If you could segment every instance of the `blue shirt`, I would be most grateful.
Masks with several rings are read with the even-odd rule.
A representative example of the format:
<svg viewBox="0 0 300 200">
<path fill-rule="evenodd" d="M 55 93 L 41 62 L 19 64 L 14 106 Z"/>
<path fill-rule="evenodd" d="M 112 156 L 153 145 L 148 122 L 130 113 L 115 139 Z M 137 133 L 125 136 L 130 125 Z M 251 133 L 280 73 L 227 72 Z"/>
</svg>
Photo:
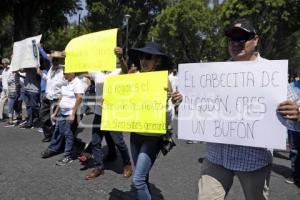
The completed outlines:
<svg viewBox="0 0 300 200">
<path fill-rule="evenodd" d="M 39 52 L 43 60 L 44 58 L 45 62 L 45 65 L 43 70 L 42 71 L 45 75 L 47 74 L 50 68 L 51 63 L 48 57 L 46 52 L 45 52 L 43 48 L 39 48 Z M 41 92 L 45 92 L 46 88 L 46 80 L 42 79 L 41 78 L 40 85 Z"/>
<path fill-rule="evenodd" d="M 285 126 L 286 126 L 288 130 L 295 131 L 294 133 L 300 133 L 300 121 L 298 120 L 289 120 L 283 117 L 282 115 L 278 114 L 277 115 L 277 116 L 280 122 Z M 290 83 L 292 84 L 288 85 L 288 100 L 291 100 L 295 102 L 300 106 L 300 91 L 297 87 L 299 83 Z"/>
<path fill-rule="evenodd" d="M 207 143 L 207 159 L 211 162 L 215 164 L 220 165 L 227 169 L 237 171 L 242 171 L 246 172 L 250 171 L 254 171 L 266 166 L 272 163 L 272 152 L 265 148 L 254 147 L 234 145 L 227 144 L 211 143 Z M 257 61 L 264 61 L 267 59 L 262 58 L 257 52 Z"/>
</svg>

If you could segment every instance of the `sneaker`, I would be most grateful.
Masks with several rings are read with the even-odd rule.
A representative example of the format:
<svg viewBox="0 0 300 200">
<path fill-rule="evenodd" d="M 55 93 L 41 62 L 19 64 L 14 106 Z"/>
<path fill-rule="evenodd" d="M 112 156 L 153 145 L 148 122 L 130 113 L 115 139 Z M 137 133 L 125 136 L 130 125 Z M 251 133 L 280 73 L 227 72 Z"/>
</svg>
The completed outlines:
<svg viewBox="0 0 300 200">
<path fill-rule="evenodd" d="M 63 158 L 57 161 L 56 164 L 56 165 L 60 166 L 64 166 L 74 161 L 72 159 L 71 157 L 63 157 Z"/>
<path fill-rule="evenodd" d="M 9 122 L 5 125 L 3 126 L 6 128 L 15 126 L 15 124 L 11 122 Z"/>
<path fill-rule="evenodd" d="M 293 177 L 289 177 L 285 179 L 285 183 L 290 184 L 294 184 L 294 178 Z"/>
<path fill-rule="evenodd" d="M 41 128 L 39 128 L 38 131 L 40 133 L 44 133 L 43 129 Z"/>
<path fill-rule="evenodd" d="M 28 122 L 25 120 L 23 122 L 22 120 L 19 124 L 19 126 L 22 126 Z"/>
<path fill-rule="evenodd" d="M 31 125 L 25 124 L 21 125 L 18 127 L 21 129 L 31 129 L 35 128 Z"/>
</svg>

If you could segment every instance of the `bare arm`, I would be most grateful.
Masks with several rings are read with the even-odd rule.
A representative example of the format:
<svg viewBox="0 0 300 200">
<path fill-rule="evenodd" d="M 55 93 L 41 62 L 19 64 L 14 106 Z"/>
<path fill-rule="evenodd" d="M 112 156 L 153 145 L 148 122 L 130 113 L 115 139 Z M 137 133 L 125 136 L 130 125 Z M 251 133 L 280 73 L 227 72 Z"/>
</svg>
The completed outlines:
<svg viewBox="0 0 300 200">
<path fill-rule="evenodd" d="M 76 100 L 75 104 L 72 110 L 72 112 L 70 116 L 70 122 L 73 123 L 75 119 L 76 113 L 81 103 L 82 99 L 82 94 L 75 94 Z"/>
<path fill-rule="evenodd" d="M 51 120 L 52 124 L 55 124 L 56 118 L 57 115 L 60 109 L 59 104 L 62 98 L 63 97 L 59 97 L 58 102 L 57 100 L 57 105 L 55 109 L 51 115 Z"/>
<path fill-rule="evenodd" d="M 119 47 L 116 47 L 114 50 L 115 54 L 119 60 L 122 71 L 123 74 L 127 74 L 128 72 L 128 67 L 126 62 L 123 56 L 123 49 Z"/>
</svg>

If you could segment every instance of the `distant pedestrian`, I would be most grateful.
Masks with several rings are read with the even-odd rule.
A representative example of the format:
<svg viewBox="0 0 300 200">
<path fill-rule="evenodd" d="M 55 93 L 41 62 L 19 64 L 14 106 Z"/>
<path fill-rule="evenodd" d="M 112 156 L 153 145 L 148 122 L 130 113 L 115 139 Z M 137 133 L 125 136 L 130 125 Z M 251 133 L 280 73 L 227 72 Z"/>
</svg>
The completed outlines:
<svg viewBox="0 0 300 200">
<path fill-rule="evenodd" d="M 10 65 L 10 60 L 6 58 L 4 58 L 3 57 L 2 62 L 4 68 L 0 77 L 2 82 L 2 90 L 0 100 L 0 121 L 4 121 L 4 114 L 3 116 L 4 107 L 8 100 L 8 81 L 7 81 L 9 73 L 10 73 L 10 68 L 9 63 Z"/>
</svg>

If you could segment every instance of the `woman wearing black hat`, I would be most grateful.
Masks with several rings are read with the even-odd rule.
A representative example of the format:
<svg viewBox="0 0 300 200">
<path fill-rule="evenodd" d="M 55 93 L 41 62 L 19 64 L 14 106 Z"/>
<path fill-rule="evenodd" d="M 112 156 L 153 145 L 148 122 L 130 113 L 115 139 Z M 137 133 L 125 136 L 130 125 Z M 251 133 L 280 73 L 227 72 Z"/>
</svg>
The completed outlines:
<svg viewBox="0 0 300 200">
<path fill-rule="evenodd" d="M 131 152 L 133 161 L 135 168 L 133 179 L 133 184 L 137 191 L 138 199 L 143 200 L 151 200 L 151 195 L 149 189 L 149 174 L 151 167 L 152 167 L 161 148 L 162 142 L 162 136 L 160 135 L 139 133 L 132 133 L 130 139 Z M 171 63 L 169 58 L 166 54 L 161 51 L 160 47 L 157 43 L 153 42 L 149 42 L 142 48 L 134 48 L 129 50 L 129 58 L 133 61 L 136 66 L 140 67 L 140 72 L 148 72 L 155 71 L 166 70 L 171 67 Z M 179 102 L 183 99 L 179 92 L 174 92 L 171 96 L 171 87 L 168 90 L 168 97 L 172 97 L 172 102 Z M 170 109 L 167 108 L 167 126 L 171 121 L 171 114 Z"/>
</svg>

